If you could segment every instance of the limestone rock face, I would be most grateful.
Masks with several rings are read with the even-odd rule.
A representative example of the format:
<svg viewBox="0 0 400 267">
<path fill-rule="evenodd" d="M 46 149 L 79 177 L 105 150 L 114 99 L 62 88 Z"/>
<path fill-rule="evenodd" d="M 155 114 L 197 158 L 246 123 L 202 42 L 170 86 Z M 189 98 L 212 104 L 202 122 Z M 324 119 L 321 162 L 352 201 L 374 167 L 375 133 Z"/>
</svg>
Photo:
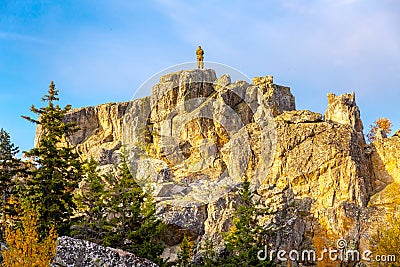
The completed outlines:
<svg viewBox="0 0 400 267">
<path fill-rule="evenodd" d="M 355 94 L 354 92 L 350 94 L 345 94 L 338 96 L 332 93 L 328 94 L 328 105 L 327 109 L 325 113 L 325 120 L 342 124 L 346 124 L 351 126 L 357 133 L 360 145 L 365 144 L 363 132 L 363 126 L 360 115 L 360 111 L 356 103 L 355 98 Z"/>
<path fill-rule="evenodd" d="M 225 74 L 223 75 L 217 79 L 215 88 L 216 88 L 217 92 L 220 88 L 221 89 L 231 84 L 231 77 L 227 74 Z"/>
<path fill-rule="evenodd" d="M 160 83 L 156 85 L 152 88 L 151 103 L 152 111 L 151 109 L 150 121 L 153 123 L 159 122 L 165 119 L 177 105 L 180 102 L 186 100 L 207 97 L 214 92 L 213 84 L 216 79 L 215 71 L 211 69 L 204 70 L 181 71 L 165 75 L 160 78 Z M 184 107 L 191 109 L 190 105 Z"/>
<path fill-rule="evenodd" d="M 321 115 L 302 111 L 290 111 L 276 117 L 277 143 L 273 163 L 266 178 L 257 191 L 265 200 L 265 205 L 277 213 L 274 219 L 276 226 L 284 225 L 284 230 L 280 231 L 274 241 L 275 246 L 288 251 L 301 248 L 313 247 L 318 251 L 328 244 L 330 240 L 336 241 L 341 238 L 348 240 L 359 240 L 359 217 L 363 209 L 367 206 L 369 195 L 372 190 L 370 173 L 368 167 L 368 160 L 358 142 L 357 134 L 350 125 L 332 123 L 321 120 Z"/>
<path fill-rule="evenodd" d="M 91 242 L 72 238 L 63 236 L 63 237 L 58 238 L 58 244 L 54 261 L 53 259 L 52 267 L 60 266 L 73 267 L 78 266 L 82 267 L 103 266 L 107 266 L 124 267 L 128 266 L 137 267 L 156 267 L 159 266 L 149 260 L 138 257 L 130 253 L 115 249 L 106 247 L 103 247 Z"/>
<path fill-rule="evenodd" d="M 123 136 L 131 136 L 130 143 L 138 143 L 143 142 L 143 138 L 140 134 L 143 130 L 142 125 L 150 111 L 150 97 L 143 98 L 132 101 L 119 103 L 109 103 L 93 107 L 80 108 L 72 110 L 65 116 L 65 121 L 77 123 L 79 130 L 67 137 L 67 141 L 71 146 L 76 146 L 82 159 L 88 159 L 92 158 L 99 162 L 101 168 L 106 173 L 116 171 L 114 164 L 119 162 L 120 154 L 123 143 Z M 37 141 L 40 136 L 40 127 L 38 127 L 35 140 Z"/>
<path fill-rule="evenodd" d="M 241 177 L 245 172 L 253 175 L 258 182 L 263 179 L 261 170 L 266 168 L 271 160 L 275 137 L 273 114 L 269 105 L 280 111 L 293 108 L 280 98 L 271 96 L 283 94 L 289 99 L 293 99 L 289 89 L 273 84 L 267 90 L 243 81 L 232 82 L 227 74 L 217 78 L 214 70 L 186 70 L 172 73 L 161 77 L 159 83 L 153 86 L 150 98 L 150 109 L 145 116 L 141 111 L 143 136 L 138 130 L 123 134 L 123 143 L 130 153 L 132 172 L 150 181 L 158 200 L 173 202 L 179 205 L 191 205 L 195 202 L 199 205 L 217 200 L 241 182 Z M 158 179 L 160 171 L 168 175 L 168 179 Z M 142 144 L 132 143 L 132 139 L 143 140 Z M 128 126 L 137 130 L 138 125 Z M 143 171 L 143 165 L 149 166 Z M 249 168 L 255 165 L 259 168 Z M 131 116 L 127 110 L 127 116 Z M 264 160 L 259 160 L 262 156 Z"/>
<path fill-rule="evenodd" d="M 273 76 L 266 76 L 264 77 L 256 77 L 252 79 L 253 84 L 260 88 L 265 96 L 274 116 L 278 115 L 285 111 L 295 110 L 295 100 L 294 96 L 290 92 L 290 87 L 280 86 L 273 83 Z"/>
<path fill-rule="evenodd" d="M 140 184 L 151 187 L 157 203 L 157 213 L 167 224 L 165 258 L 175 259 L 184 233 L 190 234 L 198 248 L 207 240 L 211 240 L 219 248 L 223 249 L 222 233 L 228 231 L 232 223 L 233 211 L 238 204 L 237 193 L 244 173 L 250 178 L 251 187 L 260 206 L 270 209 L 271 214 L 258 219 L 261 225 L 279 230 L 269 240 L 274 249 L 314 249 L 319 252 L 325 247 L 334 247 L 336 241 L 343 238 L 354 248 L 366 249 L 370 247 L 370 237 L 382 223 L 387 210 L 400 203 L 396 193 L 400 189 L 399 166 L 400 134 L 376 140 L 373 144 L 366 145 L 363 135 L 363 126 L 354 93 L 337 96 L 333 94 L 328 94 L 328 105 L 324 118 L 321 114 L 305 110 L 295 110 L 295 100 L 288 87 L 273 84 L 273 76 L 255 77 L 250 84 L 244 81 L 231 81 L 229 74 L 217 78 L 215 71 L 207 70 L 184 70 L 165 75 L 153 87 L 151 96 L 123 103 L 113 103 L 73 110 L 66 116 L 65 120 L 77 122 L 80 130 L 67 138 L 72 145 L 76 145 L 83 158 L 93 157 L 99 161 L 103 170 L 111 172 L 115 169 L 114 164 L 119 162 L 119 154 L 123 149 L 128 155 L 130 170 Z M 290 266 L 302 266 L 297 262 L 293 261 Z M 41 137 L 38 127 L 36 140 Z M 319 266 L 330 266 L 326 261 Z"/>
<path fill-rule="evenodd" d="M 400 161 L 399 163 L 400 155 L 400 136 L 394 135 L 393 137 L 377 140 L 371 144 L 373 145 L 375 153 L 372 153 L 373 163 L 375 175 L 377 176 L 378 180 L 384 180 L 386 179 L 381 179 L 387 175 L 391 176 L 394 180 L 386 180 L 389 183 L 393 181 L 399 183 L 400 183 Z M 382 166 L 384 169 L 378 168 Z"/>
<path fill-rule="evenodd" d="M 295 110 L 293 111 L 287 111 L 280 115 L 275 118 L 276 121 L 295 124 L 296 123 L 306 123 L 321 122 L 323 121 L 321 113 L 317 113 L 306 110 Z"/>
<path fill-rule="evenodd" d="M 375 179 L 373 184 L 376 194 L 370 199 L 370 205 L 387 205 L 392 206 L 400 203 L 400 197 L 398 193 L 400 188 L 400 136 L 395 135 L 390 138 L 378 139 L 371 144 L 372 149 L 371 158 Z"/>
<path fill-rule="evenodd" d="M 334 94 L 328 94 L 328 107 L 325 113 L 325 120 L 335 122 L 342 124 L 346 124 L 351 126 L 358 132 L 362 132 L 363 126 L 360 117 L 360 112 L 355 100 L 355 94 L 354 92 L 350 94 L 345 94 L 338 96 Z"/>
</svg>

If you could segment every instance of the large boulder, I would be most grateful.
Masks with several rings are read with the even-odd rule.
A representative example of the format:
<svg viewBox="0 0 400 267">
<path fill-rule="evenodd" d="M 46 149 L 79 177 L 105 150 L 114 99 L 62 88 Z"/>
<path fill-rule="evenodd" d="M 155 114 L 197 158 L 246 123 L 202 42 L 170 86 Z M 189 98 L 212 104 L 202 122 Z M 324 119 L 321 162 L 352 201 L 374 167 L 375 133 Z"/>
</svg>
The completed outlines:
<svg viewBox="0 0 400 267">
<path fill-rule="evenodd" d="M 120 250 L 107 247 L 103 247 L 97 244 L 91 242 L 63 236 L 58 238 L 58 243 L 55 257 L 51 266 L 56 267 L 60 266 L 67 267 L 77 267 L 75 266 L 84 267 L 103 266 L 124 267 L 158 267 L 156 264 L 147 259 L 140 258 L 130 253 Z"/>
</svg>

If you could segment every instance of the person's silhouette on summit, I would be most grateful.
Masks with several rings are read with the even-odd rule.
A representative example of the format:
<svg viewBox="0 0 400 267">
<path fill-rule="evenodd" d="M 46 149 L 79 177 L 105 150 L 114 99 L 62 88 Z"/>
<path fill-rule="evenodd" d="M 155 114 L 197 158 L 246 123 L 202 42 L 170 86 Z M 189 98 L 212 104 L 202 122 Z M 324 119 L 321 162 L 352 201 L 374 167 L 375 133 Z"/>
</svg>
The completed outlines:
<svg viewBox="0 0 400 267">
<path fill-rule="evenodd" d="M 203 69 L 204 67 L 204 52 L 200 45 L 199 45 L 196 51 L 197 59 L 197 64 L 199 69 Z"/>
</svg>

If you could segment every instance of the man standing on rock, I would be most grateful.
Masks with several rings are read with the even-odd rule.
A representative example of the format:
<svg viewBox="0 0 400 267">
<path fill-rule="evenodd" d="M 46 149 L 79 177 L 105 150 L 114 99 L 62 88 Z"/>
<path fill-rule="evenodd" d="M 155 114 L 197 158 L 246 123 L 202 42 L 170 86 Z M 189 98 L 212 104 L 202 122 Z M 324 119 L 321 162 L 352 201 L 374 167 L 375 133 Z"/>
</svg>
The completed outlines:
<svg viewBox="0 0 400 267">
<path fill-rule="evenodd" d="M 197 64 L 199 69 L 204 69 L 204 52 L 200 45 L 199 45 L 196 51 L 197 59 Z"/>
</svg>

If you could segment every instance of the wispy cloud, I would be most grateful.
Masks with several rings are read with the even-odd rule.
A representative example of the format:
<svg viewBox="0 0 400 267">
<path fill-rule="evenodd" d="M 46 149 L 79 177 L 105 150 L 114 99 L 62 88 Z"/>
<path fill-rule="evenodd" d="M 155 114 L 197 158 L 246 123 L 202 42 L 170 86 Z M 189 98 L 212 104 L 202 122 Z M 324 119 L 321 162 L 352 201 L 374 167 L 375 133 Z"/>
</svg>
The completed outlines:
<svg viewBox="0 0 400 267">
<path fill-rule="evenodd" d="M 382 5 L 365 4 L 358 0 L 325 0 L 319 1 L 311 0 L 302 0 L 298 1 L 290 0 L 266 4 L 249 4 L 243 5 L 235 3 L 228 7 L 215 3 L 211 8 L 200 2 L 196 5 L 192 5 L 184 1 L 158 0 L 160 10 L 170 17 L 181 37 L 188 42 L 195 42 L 202 39 L 215 49 L 224 54 L 245 54 L 236 52 L 245 44 L 255 49 L 245 51 L 250 55 L 256 52 L 268 51 L 280 55 L 279 51 L 285 51 L 286 55 L 300 59 L 304 56 L 317 60 L 327 60 L 354 62 L 367 57 L 398 56 L 400 39 L 399 28 L 395 24 L 399 16 L 393 13 Z M 274 14 L 282 10 L 287 10 L 278 17 L 274 17 Z"/>
<path fill-rule="evenodd" d="M 48 43 L 48 41 L 37 37 L 21 34 L 17 33 L 5 32 L 0 32 L 0 39 L 6 40 L 10 40 L 17 41 L 35 43 L 44 44 Z"/>
<path fill-rule="evenodd" d="M 355 4 L 360 2 L 360 0 L 338 0 L 340 1 L 335 0 L 337 1 L 333 1 L 333 3 L 339 6 L 346 6 Z"/>
</svg>

